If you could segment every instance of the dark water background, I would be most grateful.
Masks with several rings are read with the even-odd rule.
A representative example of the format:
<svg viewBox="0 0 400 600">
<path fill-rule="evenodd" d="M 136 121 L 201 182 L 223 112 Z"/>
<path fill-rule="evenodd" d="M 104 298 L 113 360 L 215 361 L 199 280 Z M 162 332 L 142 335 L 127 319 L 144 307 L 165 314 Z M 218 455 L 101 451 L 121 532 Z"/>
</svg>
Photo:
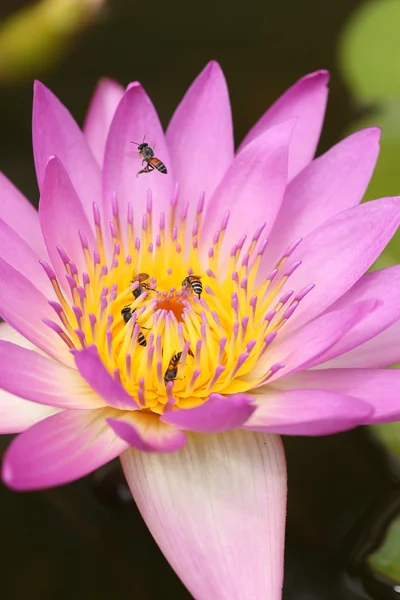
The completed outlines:
<svg viewBox="0 0 400 600">
<path fill-rule="evenodd" d="M 327 119 L 319 152 L 338 140 L 357 113 L 347 94 L 335 65 L 338 33 L 352 10 L 363 2 L 354 0 L 298 0 L 231 2 L 177 0 L 173 2 L 113 0 L 98 24 L 79 40 L 70 55 L 58 69 L 42 78 L 81 123 L 92 91 L 98 78 L 106 74 L 125 83 L 138 78 L 152 97 L 164 125 L 190 82 L 211 58 L 217 59 L 224 69 L 230 89 L 237 143 L 260 115 L 295 80 L 314 69 L 327 68 L 333 73 Z M 99 473 L 58 489 L 22 494 L 0 488 L 1 524 L 1 598 L 51 600 L 129 598 L 137 600 L 184 599 L 191 598 L 159 552 L 132 501 L 127 500 L 126 489 L 117 463 L 104 467 Z M 285 600 L 357 600 L 395 598 L 382 587 L 368 595 L 345 570 L 355 562 L 355 546 L 366 526 L 358 522 L 376 502 L 384 501 L 397 482 L 379 449 L 371 443 L 364 429 L 319 439 L 294 438 L 285 440 L 288 460 L 289 492 Z M 37 196 L 30 142 L 31 84 L 0 90 L 0 168 L 36 203 Z M 1 0 L 0 18 L 26 1 Z M 0 449 L 4 450 L 7 440 L 2 438 Z"/>
</svg>

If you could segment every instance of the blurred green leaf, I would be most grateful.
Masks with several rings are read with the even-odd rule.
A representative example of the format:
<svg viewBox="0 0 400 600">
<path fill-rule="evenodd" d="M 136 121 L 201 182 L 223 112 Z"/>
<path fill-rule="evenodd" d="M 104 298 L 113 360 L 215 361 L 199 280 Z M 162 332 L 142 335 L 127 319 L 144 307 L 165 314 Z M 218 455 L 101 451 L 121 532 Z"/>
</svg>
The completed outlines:
<svg viewBox="0 0 400 600">
<path fill-rule="evenodd" d="M 400 421 L 391 423 L 377 424 L 370 427 L 371 430 L 375 437 L 396 457 L 400 459 Z"/>
<path fill-rule="evenodd" d="M 357 100 L 363 103 L 381 102 L 400 98 L 400 0 L 370 0 L 355 11 L 349 20 L 340 40 L 339 51 L 340 65 L 348 86 Z"/>
<path fill-rule="evenodd" d="M 57 64 L 69 48 L 76 35 L 82 30 L 88 26 L 103 4 L 105 0 L 42 0 L 18 11 L 0 24 L 0 83 L 14 83 L 27 78 L 31 79 L 38 76 L 41 72 Z"/>
<path fill-rule="evenodd" d="M 366 117 L 352 124 L 351 130 L 355 131 L 369 126 L 380 126 L 382 133 L 380 144 L 381 148 L 376 168 L 364 197 L 364 201 L 387 196 L 400 196 L 400 100 L 396 103 L 389 103 L 372 112 Z M 399 229 L 379 259 L 375 264 L 373 268 L 383 268 L 400 262 L 400 231 Z"/>
<path fill-rule="evenodd" d="M 384 541 L 378 550 L 368 558 L 368 564 L 376 571 L 391 579 L 396 583 L 400 581 L 400 516 L 390 525 Z"/>
</svg>

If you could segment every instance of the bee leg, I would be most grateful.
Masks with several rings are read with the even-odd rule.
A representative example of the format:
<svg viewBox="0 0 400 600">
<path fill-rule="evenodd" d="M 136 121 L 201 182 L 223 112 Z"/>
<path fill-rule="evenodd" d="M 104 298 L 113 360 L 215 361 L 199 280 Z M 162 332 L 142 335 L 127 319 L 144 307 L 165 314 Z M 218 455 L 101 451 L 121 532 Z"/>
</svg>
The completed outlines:
<svg viewBox="0 0 400 600">
<path fill-rule="evenodd" d="M 142 169 L 138 172 L 137 173 L 137 178 L 139 175 L 140 174 L 149 172 L 148 166 L 146 166 L 146 167 Z"/>
</svg>

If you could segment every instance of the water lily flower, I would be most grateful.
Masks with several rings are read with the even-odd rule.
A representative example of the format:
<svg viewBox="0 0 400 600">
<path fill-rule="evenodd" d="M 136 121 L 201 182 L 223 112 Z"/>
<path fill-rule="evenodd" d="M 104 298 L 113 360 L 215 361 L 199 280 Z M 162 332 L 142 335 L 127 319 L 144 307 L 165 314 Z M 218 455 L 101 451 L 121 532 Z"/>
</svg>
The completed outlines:
<svg viewBox="0 0 400 600">
<path fill-rule="evenodd" d="M 137 82 L 124 89 L 106 79 L 98 85 L 82 132 L 59 100 L 39 82 L 35 86 L 33 117 L 33 146 L 40 197 L 38 213 L 3 175 L 0 181 L 0 316 L 7 322 L 0 327 L 0 407 L 2 432 L 20 432 L 3 456 L 3 481 L 15 490 L 36 489 L 62 484 L 82 476 L 118 456 L 138 507 L 168 561 L 197 600 L 281 598 L 286 486 L 285 463 L 279 434 L 322 435 L 364 424 L 400 418 L 399 371 L 383 368 L 399 361 L 400 265 L 366 274 L 400 224 L 400 198 L 385 198 L 359 205 L 377 160 L 379 131 L 373 127 L 353 134 L 314 160 L 327 100 L 328 73 L 320 71 L 299 80 L 255 124 L 234 155 L 231 115 L 226 83 L 218 64 L 210 63 L 189 88 L 164 134 L 152 102 Z M 154 171 L 137 174 L 143 166 L 135 144 L 145 139 L 169 173 Z"/>
</svg>

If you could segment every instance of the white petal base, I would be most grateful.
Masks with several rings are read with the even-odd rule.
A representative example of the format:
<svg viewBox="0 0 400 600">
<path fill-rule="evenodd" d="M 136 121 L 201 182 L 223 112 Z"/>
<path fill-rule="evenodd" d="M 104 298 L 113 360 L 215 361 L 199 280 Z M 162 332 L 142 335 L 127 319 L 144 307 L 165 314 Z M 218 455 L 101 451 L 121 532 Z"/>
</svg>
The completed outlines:
<svg viewBox="0 0 400 600">
<path fill-rule="evenodd" d="M 190 435 L 186 446 L 177 452 L 169 454 L 147 454 L 130 448 L 120 457 L 128 483 L 140 511 L 153 536 L 173 568 L 196 600 L 280 600 L 283 575 L 283 559 L 286 506 L 286 464 L 281 439 L 275 435 L 235 430 L 224 434 Z"/>
</svg>

